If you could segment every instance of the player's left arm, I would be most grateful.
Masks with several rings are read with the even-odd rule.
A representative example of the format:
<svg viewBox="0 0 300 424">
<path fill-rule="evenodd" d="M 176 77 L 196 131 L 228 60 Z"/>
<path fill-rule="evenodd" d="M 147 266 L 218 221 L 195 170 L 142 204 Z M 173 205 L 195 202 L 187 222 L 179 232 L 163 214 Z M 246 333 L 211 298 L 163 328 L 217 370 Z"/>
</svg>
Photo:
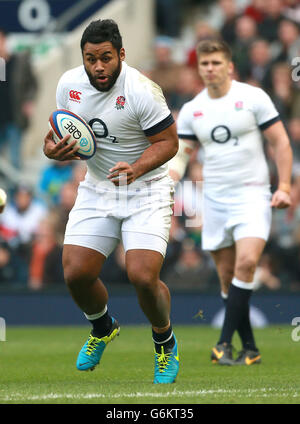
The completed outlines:
<svg viewBox="0 0 300 424">
<path fill-rule="evenodd" d="M 126 185 L 131 183 L 141 176 L 169 161 L 178 151 L 178 139 L 176 126 L 175 122 L 168 127 L 160 132 L 152 136 L 148 136 L 147 138 L 151 145 L 147 148 L 136 162 L 129 164 L 126 162 L 118 162 L 114 167 L 110 169 L 110 173 L 107 177 L 116 185 L 120 185 L 122 180 L 122 176 L 124 176 L 125 181 L 122 182 Z"/>
<path fill-rule="evenodd" d="M 271 206 L 279 209 L 288 208 L 291 204 L 290 191 L 291 187 L 292 163 L 293 159 L 292 152 L 288 135 L 281 121 L 278 121 L 262 132 L 270 145 L 272 149 L 278 174 L 278 187 L 272 197 Z"/>
</svg>

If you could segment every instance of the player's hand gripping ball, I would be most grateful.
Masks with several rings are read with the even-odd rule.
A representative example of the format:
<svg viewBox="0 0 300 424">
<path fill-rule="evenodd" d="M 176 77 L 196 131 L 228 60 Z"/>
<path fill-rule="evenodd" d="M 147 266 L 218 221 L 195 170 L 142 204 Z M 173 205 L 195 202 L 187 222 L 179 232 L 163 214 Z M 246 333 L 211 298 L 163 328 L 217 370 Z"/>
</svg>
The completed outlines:
<svg viewBox="0 0 300 424">
<path fill-rule="evenodd" d="M 65 136 L 69 134 L 71 137 L 69 138 L 67 144 L 75 140 L 77 145 L 79 146 L 79 150 L 75 154 L 82 159 L 90 159 L 96 152 L 96 147 L 97 147 L 95 135 L 90 127 L 84 120 L 84 119 L 74 113 L 67 110 L 62 109 L 58 109 L 51 114 L 49 120 L 49 128 L 53 130 L 53 139 L 56 144 L 60 140 Z"/>
</svg>

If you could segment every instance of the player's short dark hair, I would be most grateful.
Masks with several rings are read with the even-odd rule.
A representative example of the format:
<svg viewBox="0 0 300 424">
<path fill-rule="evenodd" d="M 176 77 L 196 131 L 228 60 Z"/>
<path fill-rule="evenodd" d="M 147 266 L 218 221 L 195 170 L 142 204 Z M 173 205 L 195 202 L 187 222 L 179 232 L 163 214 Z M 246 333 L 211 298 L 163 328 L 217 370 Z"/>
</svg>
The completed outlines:
<svg viewBox="0 0 300 424">
<path fill-rule="evenodd" d="M 103 20 L 99 19 L 100 20 L 93 21 L 87 26 L 83 33 L 81 40 L 81 49 L 83 52 L 84 45 L 88 42 L 95 44 L 101 43 L 107 41 L 111 42 L 114 48 L 119 52 L 122 47 L 122 38 L 120 34 L 118 26 L 115 21 L 111 19 L 107 19 Z"/>
<path fill-rule="evenodd" d="M 199 59 L 202 54 L 208 54 L 218 52 L 222 52 L 229 61 L 233 60 L 232 59 L 232 52 L 229 46 L 224 40 L 216 39 L 207 39 L 209 40 L 204 40 L 199 42 L 196 48 L 198 59 Z"/>
</svg>

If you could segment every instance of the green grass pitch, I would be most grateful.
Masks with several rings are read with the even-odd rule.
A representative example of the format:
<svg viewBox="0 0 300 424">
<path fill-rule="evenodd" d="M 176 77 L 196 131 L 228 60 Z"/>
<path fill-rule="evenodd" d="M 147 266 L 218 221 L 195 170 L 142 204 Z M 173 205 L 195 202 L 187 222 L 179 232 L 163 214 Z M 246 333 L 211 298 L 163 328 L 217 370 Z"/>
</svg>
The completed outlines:
<svg viewBox="0 0 300 424">
<path fill-rule="evenodd" d="M 269 404 L 300 403 L 300 343 L 292 340 L 292 326 L 273 326 L 255 330 L 256 339 L 262 354 L 262 364 L 252 366 L 224 367 L 211 364 L 209 360 L 210 350 L 217 340 L 220 331 L 207 326 L 173 326 L 178 340 L 181 367 L 175 385 L 153 385 L 153 349 L 150 327 L 142 326 L 123 326 L 119 336 L 107 347 L 100 365 L 92 372 L 80 372 L 75 369 L 76 355 L 88 336 L 89 327 L 8 327 L 6 334 L 6 341 L 0 342 L 0 404 L 79 404 L 179 404 Z M 234 345 L 239 349 L 239 340 L 235 336 Z"/>
</svg>

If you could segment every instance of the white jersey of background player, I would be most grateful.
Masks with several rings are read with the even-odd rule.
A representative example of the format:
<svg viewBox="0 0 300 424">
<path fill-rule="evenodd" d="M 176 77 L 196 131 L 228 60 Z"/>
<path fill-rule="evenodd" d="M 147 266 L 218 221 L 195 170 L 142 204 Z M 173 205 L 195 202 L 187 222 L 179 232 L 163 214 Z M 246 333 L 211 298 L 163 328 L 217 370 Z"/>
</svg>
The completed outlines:
<svg viewBox="0 0 300 424">
<path fill-rule="evenodd" d="M 220 98 L 211 98 L 206 88 L 192 100 L 184 105 L 179 114 L 177 124 L 180 139 L 199 140 L 204 149 L 204 162 L 203 175 L 206 195 L 220 201 L 223 198 L 229 197 L 233 202 L 236 196 L 245 193 L 245 188 L 255 187 L 256 191 L 260 188 L 269 193 L 269 172 L 264 153 L 261 131 L 279 120 L 279 115 L 268 95 L 259 88 L 232 80 L 231 88 L 226 95 Z"/>
<path fill-rule="evenodd" d="M 97 152 L 87 163 L 89 172 L 95 179 L 107 181 L 109 171 L 117 162 L 124 161 L 133 164 L 150 144 L 146 137 L 156 134 L 170 125 L 174 121 L 159 86 L 147 78 L 138 71 L 123 62 L 121 72 L 116 82 L 110 91 L 101 93 L 91 85 L 83 65 L 68 71 L 61 77 L 57 89 L 57 108 L 67 109 L 79 115 L 89 123 L 97 139 Z M 167 163 L 138 178 L 145 181 L 160 178 L 168 174 Z"/>
</svg>

